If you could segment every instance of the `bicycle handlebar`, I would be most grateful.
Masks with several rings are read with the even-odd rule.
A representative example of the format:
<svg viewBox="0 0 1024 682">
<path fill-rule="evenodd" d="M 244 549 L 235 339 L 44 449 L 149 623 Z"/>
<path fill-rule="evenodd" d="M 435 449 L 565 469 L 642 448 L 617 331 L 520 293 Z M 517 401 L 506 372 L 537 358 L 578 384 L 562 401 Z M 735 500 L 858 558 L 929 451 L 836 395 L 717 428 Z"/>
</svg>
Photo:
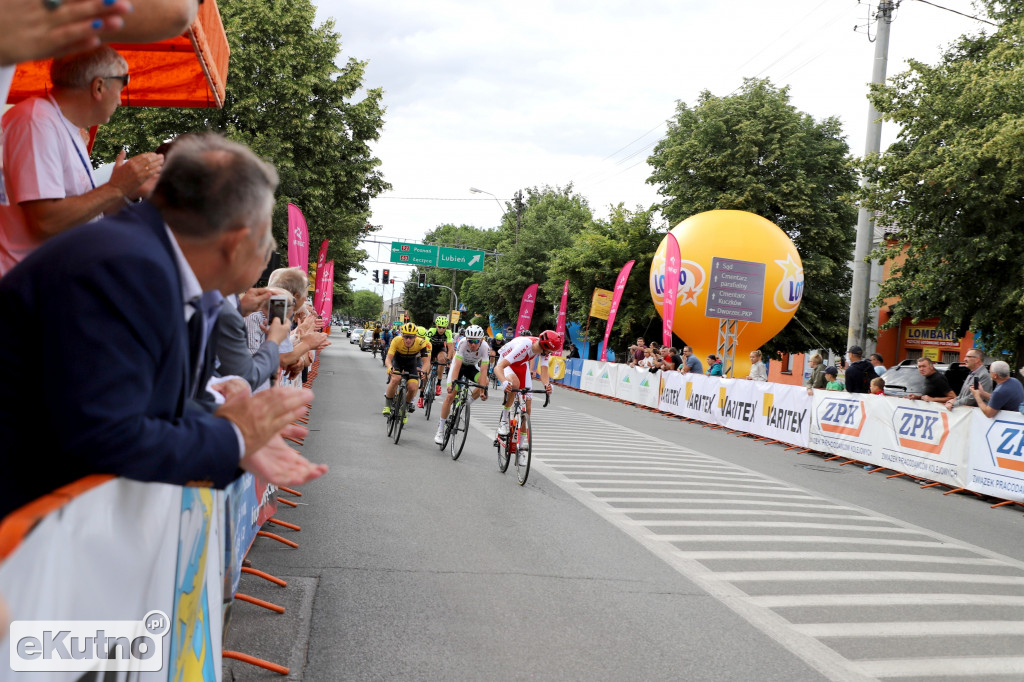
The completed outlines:
<svg viewBox="0 0 1024 682">
<path fill-rule="evenodd" d="M 529 389 L 521 388 L 519 389 L 510 389 L 509 392 L 512 393 L 518 393 L 524 395 L 530 393 L 539 394 L 543 393 L 545 395 L 545 399 L 543 407 L 547 407 L 550 401 L 550 394 L 544 389 Z"/>
</svg>

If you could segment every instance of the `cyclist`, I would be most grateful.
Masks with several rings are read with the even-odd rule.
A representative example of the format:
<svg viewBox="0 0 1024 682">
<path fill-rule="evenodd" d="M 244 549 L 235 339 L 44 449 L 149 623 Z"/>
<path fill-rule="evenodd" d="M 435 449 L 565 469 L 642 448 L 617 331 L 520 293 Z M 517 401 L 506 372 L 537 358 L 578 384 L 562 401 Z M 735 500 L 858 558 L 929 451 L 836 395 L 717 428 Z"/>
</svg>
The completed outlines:
<svg viewBox="0 0 1024 682">
<path fill-rule="evenodd" d="M 437 316 L 434 321 L 435 326 L 427 331 L 427 338 L 431 346 L 431 355 L 430 362 L 438 362 L 438 378 L 436 394 L 440 396 L 441 380 L 448 359 L 453 353 L 454 347 L 452 334 L 449 328 L 449 318 L 445 316 Z"/>
<path fill-rule="evenodd" d="M 443 443 L 445 423 L 449 415 L 455 392 L 453 382 L 462 377 L 476 383 L 485 383 L 489 364 L 490 350 L 484 338 L 484 330 L 476 324 L 465 329 L 465 336 L 457 345 L 447 378 L 447 393 L 441 409 L 441 413 L 434 441 L 439 445 Z M 471 401 L 480 397 L 481 389 L 475 387 L 471 394 Z M 486 391 L 483 391 L 483 400 L 487 399 Z"/>
<path fill-rule="evenodd" d="M 417 326 L 410 321 L 401 327 L 401 334 L 392 340 L 385 361 L 389 379 L 385 397 L 385 405 L 382 414 L 390 415 L 390 402 L 396 393 L 401 379 L 400 374 L 404 372 L 417 373 L 422 377 L 429 371 L 430 345 L 428 341 L 417 334 Z M 406 400 L 408 413 L 413 413 L 419 385 L 419 379 L 410 379 L 407 384 Z M 417 358 L 422 358 L 422 367 L 417 362 Z"/>
<path fill-rule="evenodd" d="M 532 385 L 529 366 L 532 359 L 539 356 L 540 378 L 547 393 L 551 393 L 552 389 L 548 373 L 548 355 L 561 347 L 561 338 L 554 330 L 545 330 L 537 337 L 519 336 L 505 344 L 501 350 L 495 372 L 502 381 L 501 387 L 506 393 L 498 428 L 498 436 L 506 436 L 509 432 L 509 411 L 514 399 L 514 394 L 510 392 L 522 388 L 531 389 Z M 526 394 L 526 412 L 531 413 L 531 396 Z"/>
<path fill-rule="evenodd" d="M 376 351 L 382 349 L 381 342 L 381 337 L 382 333 L 381 326 L 379 322 L 375 322 L 373 327 L 372 348 Z"/>
</svg>

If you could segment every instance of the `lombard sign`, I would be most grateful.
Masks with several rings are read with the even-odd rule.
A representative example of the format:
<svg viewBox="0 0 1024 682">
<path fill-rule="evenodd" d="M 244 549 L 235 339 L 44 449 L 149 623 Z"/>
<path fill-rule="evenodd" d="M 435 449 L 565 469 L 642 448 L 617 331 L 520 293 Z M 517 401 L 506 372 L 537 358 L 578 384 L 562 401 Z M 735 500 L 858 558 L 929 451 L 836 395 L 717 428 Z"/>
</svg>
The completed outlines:
<svg viewBox="0 0 1024 682">
<path fill-rule="evenodd" d="M 941 452 L 950 432 L 948 415 L 944 412 L 911 407 L 900 406 L 893 411 L 892 422 L 899 445 L 904 448 L 932 454 L 937 454 Z"/>
<path fill-rule="evenodd" d="M 825 433 L 859 437 L 866 422 L 866 410 L 862 401 L 850 398 L 835 398 L 827 397 L 816 408 L 818 425 L 821 431 Z"/>
</svg>

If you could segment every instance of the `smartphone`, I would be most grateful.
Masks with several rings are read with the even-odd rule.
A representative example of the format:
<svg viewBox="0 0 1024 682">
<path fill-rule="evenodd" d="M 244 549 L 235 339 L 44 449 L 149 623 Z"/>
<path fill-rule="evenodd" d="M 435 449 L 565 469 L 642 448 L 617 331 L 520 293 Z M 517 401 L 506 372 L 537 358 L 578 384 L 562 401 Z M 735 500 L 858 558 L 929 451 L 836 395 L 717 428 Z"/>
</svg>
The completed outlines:
<svg viewBox="0 0 1024 682">
<path fill-rule="evenodd" d="M 268 307 L 268 319 L 278 318 L 284 324 L 287 319 L 288 305 L 288 301 L 287 297 L 278 295 L 270 296 Z"/>
<path fill-rule="evenodd" d="M 973 385 L 974 389 L 979 389 L 980 387 L 980 382 L 978 377 L 974 377 L 973 380 Z"/>
</svg>

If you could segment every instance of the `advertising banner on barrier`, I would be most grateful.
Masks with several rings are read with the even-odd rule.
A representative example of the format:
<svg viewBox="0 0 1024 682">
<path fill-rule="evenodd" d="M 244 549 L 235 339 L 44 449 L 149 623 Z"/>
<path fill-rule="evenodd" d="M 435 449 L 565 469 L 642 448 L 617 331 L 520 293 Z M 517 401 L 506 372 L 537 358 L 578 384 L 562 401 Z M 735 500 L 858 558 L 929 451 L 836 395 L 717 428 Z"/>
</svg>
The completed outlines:
<svg viewBox="0 0 1024 682">
<path fill-rule="evenodd" d="M 665 372 L 663 376 L 663 384 L 658 408 L 671 413 L 792 444 L 807 446 L 810 430 L 810 416 L 811 400 L 804 388 L 771 383 L 747 381 L 673 372 Z"/>
<path fill-rule="evenodd" d="M 580 388 L 581 379 L 583 364 L 584 360 L 577 358 L 566 360 L 566 374 L 562 381 L 562 383 L 573 388 Z"/>
<path fill-rule="evenodd" d="M 967 487 L 967 443 L 971 410 L 955 410 L 951 412 L 939 404 L 874 395 L 824 391 L 814 391 L 810 446 L 821 451 L 844 456 L 958 487 Z"/>
<path fill-rule="evenodd" d="M 38 671 L 40 679 L 71 682 L 85 678 L 82 673 L 95 670 L 138 670 L 128 678 L 142 680 L 219 680 L 221 675 L 222 528 L 223 493 L 218 491 L 115 479 L 85 492 L 42 520 L 0 565 L 0 590 L 8 604 L 13 622 L 11 632 L 20 642 L 28 636 L 39 640 L 68 629 L 70 637 L 95 637 L 101 629 L 109 639 L 143 637 L 153 644 L 153 656 L 136 656 L 141 649 L 133 649 L 109 661 L 90 649 L 78 657 L 64 658 L 61 650 L 53 648 L 49 655 L 19 658 L 10 637 L 0 642 L 0 681 L 22 679 L 21 672 Z"/>
<path fill-rule="evenodd" d="M 633 403 L 650 407 L 657 407 L 660 382 L 660 370 L 654 373 L 648 369 L 619 365 L 614 397 Z"/>
<path fill-rule="evenodd" d="M 993 418 L 986 418 L 979 408 L 971 411 L 968 453 L 969 477 L 967 488 L 977 492 L 1008 500 L 1024 502 L 1024 415 L 1015 412 L 1001 411 Z"/>
<path fill-rule="evenodd" d="M 605 362 L 588 360 L 583 360 L 580 389 L 613 397 L 615 396 L 615 387 L 618 375 L 618 364 Z"/>
</svg>

